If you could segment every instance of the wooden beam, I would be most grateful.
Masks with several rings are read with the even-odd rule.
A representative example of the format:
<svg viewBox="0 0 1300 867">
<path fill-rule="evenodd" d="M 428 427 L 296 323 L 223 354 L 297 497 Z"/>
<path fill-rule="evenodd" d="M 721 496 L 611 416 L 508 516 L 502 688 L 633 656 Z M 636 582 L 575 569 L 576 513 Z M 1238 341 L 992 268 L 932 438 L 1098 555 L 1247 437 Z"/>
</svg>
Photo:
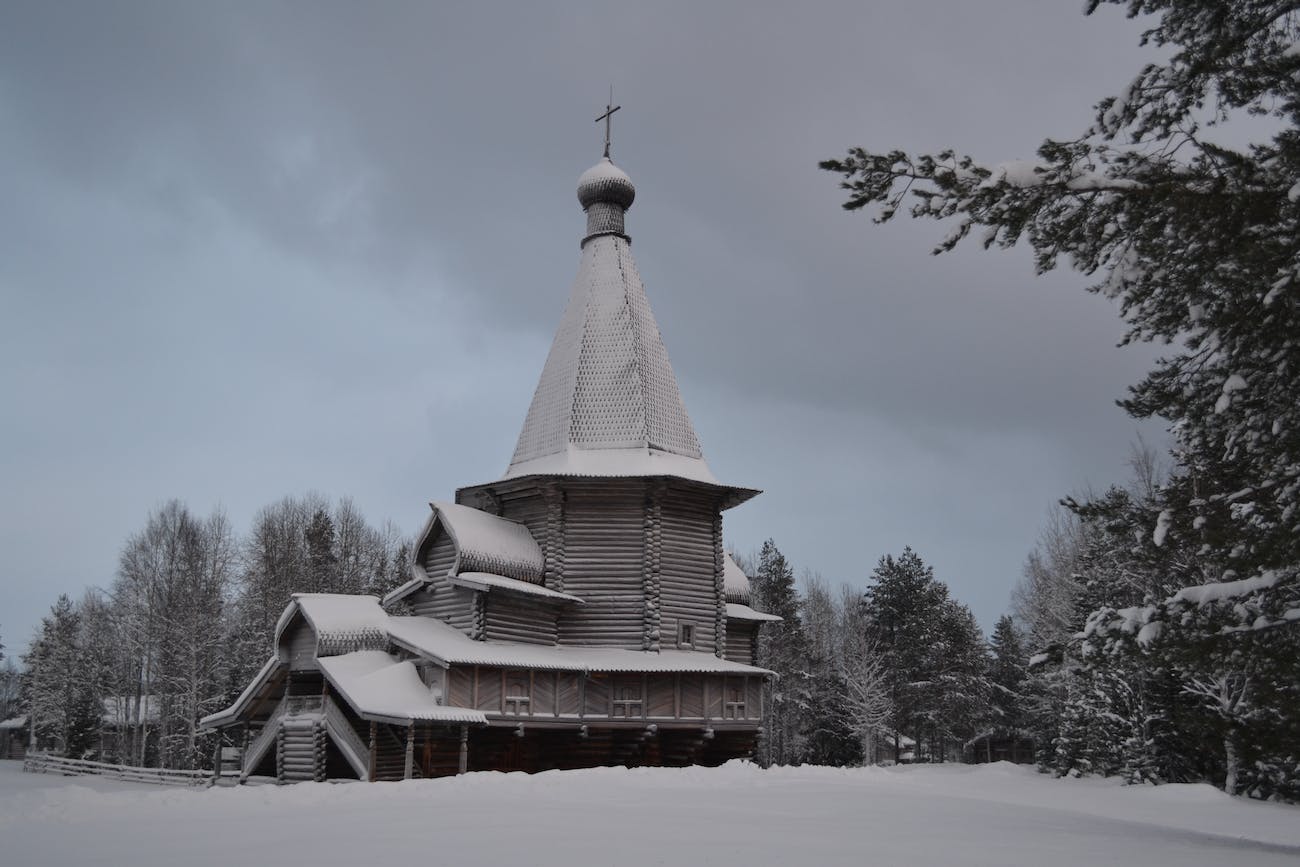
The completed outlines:
<svg viewBox="0 0 1300 867">
<path fill-rule="evenodd" d="M 458 767 L 458 774 L 464 774 L 467 772 L 468 756 L 468 725 L 462 723 L 460 734 L 460 741 Z"/>
</svg>

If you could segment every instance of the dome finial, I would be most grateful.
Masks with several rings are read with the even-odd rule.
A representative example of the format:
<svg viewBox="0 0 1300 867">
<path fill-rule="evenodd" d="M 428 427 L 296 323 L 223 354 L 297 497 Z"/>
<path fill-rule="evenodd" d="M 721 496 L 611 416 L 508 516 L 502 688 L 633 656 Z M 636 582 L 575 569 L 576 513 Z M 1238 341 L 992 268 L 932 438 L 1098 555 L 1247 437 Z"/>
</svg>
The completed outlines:
<svg viewBox="0 0 1300 867">
<path fill-rule="evenodd" d="M 635 189 L 628 175 L 613 164 L 610 158 L 610 117 L 622 107 L 613 105 L 611 86 L 610 99 L 605 112 L 596 121 L 605 120 L 605 148 L 603 158 L 580 176 L 577 193 L 579 201 L 587 216 L 587 231 L 582 243 L 599 235 L 616 235 L 627 239 L 625 232 L 625 213 L 635 198 Z"/>
<path fill-rule="evenodd" d="M 614 106 L 612 97 L 613 89 L 611 84 L 610 89 L 610 94 L 605 113 L 595 119 L 596 123 L 605 120 L 604 158 L 610 158 L 611 131 L 611 118 L 613 113 L 621 108 L 621 106 Z"/>
</svg>

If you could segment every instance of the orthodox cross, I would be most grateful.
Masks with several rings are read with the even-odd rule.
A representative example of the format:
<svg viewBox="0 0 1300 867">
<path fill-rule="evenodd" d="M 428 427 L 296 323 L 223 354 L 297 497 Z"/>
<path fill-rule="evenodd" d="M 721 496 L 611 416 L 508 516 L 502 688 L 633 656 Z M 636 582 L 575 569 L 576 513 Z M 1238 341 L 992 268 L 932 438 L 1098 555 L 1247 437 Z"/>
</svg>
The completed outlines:
<svg viewBox="0 0 1300 867">
<path fill-rule="evenodd" d="M 612 106 L 612 88 L 611 86 L 610 95 L 610 99 L 605 113 L 595 119 L 595 122 L 605 121 L 605 130 L 604 157 L 609 159 L 610 153 L 611 117 L 613 113 L 621 108 L 621 106 Z"/>
</svg>

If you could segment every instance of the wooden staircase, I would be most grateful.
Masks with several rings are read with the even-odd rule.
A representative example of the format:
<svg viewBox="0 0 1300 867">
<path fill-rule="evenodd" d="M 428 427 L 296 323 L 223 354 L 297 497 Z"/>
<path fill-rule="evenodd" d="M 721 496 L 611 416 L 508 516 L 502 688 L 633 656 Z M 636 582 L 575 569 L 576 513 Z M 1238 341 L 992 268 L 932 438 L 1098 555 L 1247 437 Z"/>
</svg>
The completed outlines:
<svg viewBox="0 0 1300 867">
<path fill-rule="evenodd" d="M 277 778 L 280 783 L 288 783 L 310 781 L 324 781 L 326 762 L 326 734 L 321 713 L 288 715 L 281 720 L 277 740 Z"/>
</svg>

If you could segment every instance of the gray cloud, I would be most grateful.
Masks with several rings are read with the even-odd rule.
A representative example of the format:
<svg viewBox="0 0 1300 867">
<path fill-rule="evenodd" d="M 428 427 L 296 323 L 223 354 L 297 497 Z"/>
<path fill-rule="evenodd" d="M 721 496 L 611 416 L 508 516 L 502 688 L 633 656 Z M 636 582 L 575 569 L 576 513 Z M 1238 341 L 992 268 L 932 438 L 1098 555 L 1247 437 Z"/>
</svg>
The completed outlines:
<svg viewBox="0 0 1300 867">
<path fill-rule="evenodd" d="M 640 266 L 707 455 L 719 476 L 768 489 L 765 496 L 728 516 L 728 535 L 744 550 L 773 534 L 799 565 L 860 584 L 878 555 L 912 543 L 988 624 L 1001 609 L 1046 506 L 1069 490 L 1118 478 L 1134 426 L 1112 403 L 1149 363 L 1151 348 L 1117 350 L 1117 312 L 1068 271 L 1036 279 L 1024 252 L 928 255 L 942 227 L 904 222 L 880 228 L 840 211 L 835 181 L 814 165 L 848 146 L 960 147 L 988 160 L 1029 156 L 1044 135 L 1068 136 L 1088 124 L 1092 102 L 1122 85 L 1141 63 L 1133 22 L 1035 3 L 607 4 L 535 4 L 32 4 L 8 10 L 0 40 L 0 286 L 0 395 L 7 407 L 1 470 L 11 495 L 0 509 L 7 605 L 0 627 L 18 645 L 56 593 L 110 580 L 120 544 L 156 503 L 176 495 L 202 511 L 222 503 L 241 526 L 261 504 L 306 488 L 354 496 L 367 514 L 416 529 L 426 500 L 496 475 L 505 466 L 575 269 L 581 224 L 573 182 L 600 152 L 596 116 L 610 82 L 625 109 L 615 117 L 615 157 L 639 186 L 628 224 Z"/>
</svg>

